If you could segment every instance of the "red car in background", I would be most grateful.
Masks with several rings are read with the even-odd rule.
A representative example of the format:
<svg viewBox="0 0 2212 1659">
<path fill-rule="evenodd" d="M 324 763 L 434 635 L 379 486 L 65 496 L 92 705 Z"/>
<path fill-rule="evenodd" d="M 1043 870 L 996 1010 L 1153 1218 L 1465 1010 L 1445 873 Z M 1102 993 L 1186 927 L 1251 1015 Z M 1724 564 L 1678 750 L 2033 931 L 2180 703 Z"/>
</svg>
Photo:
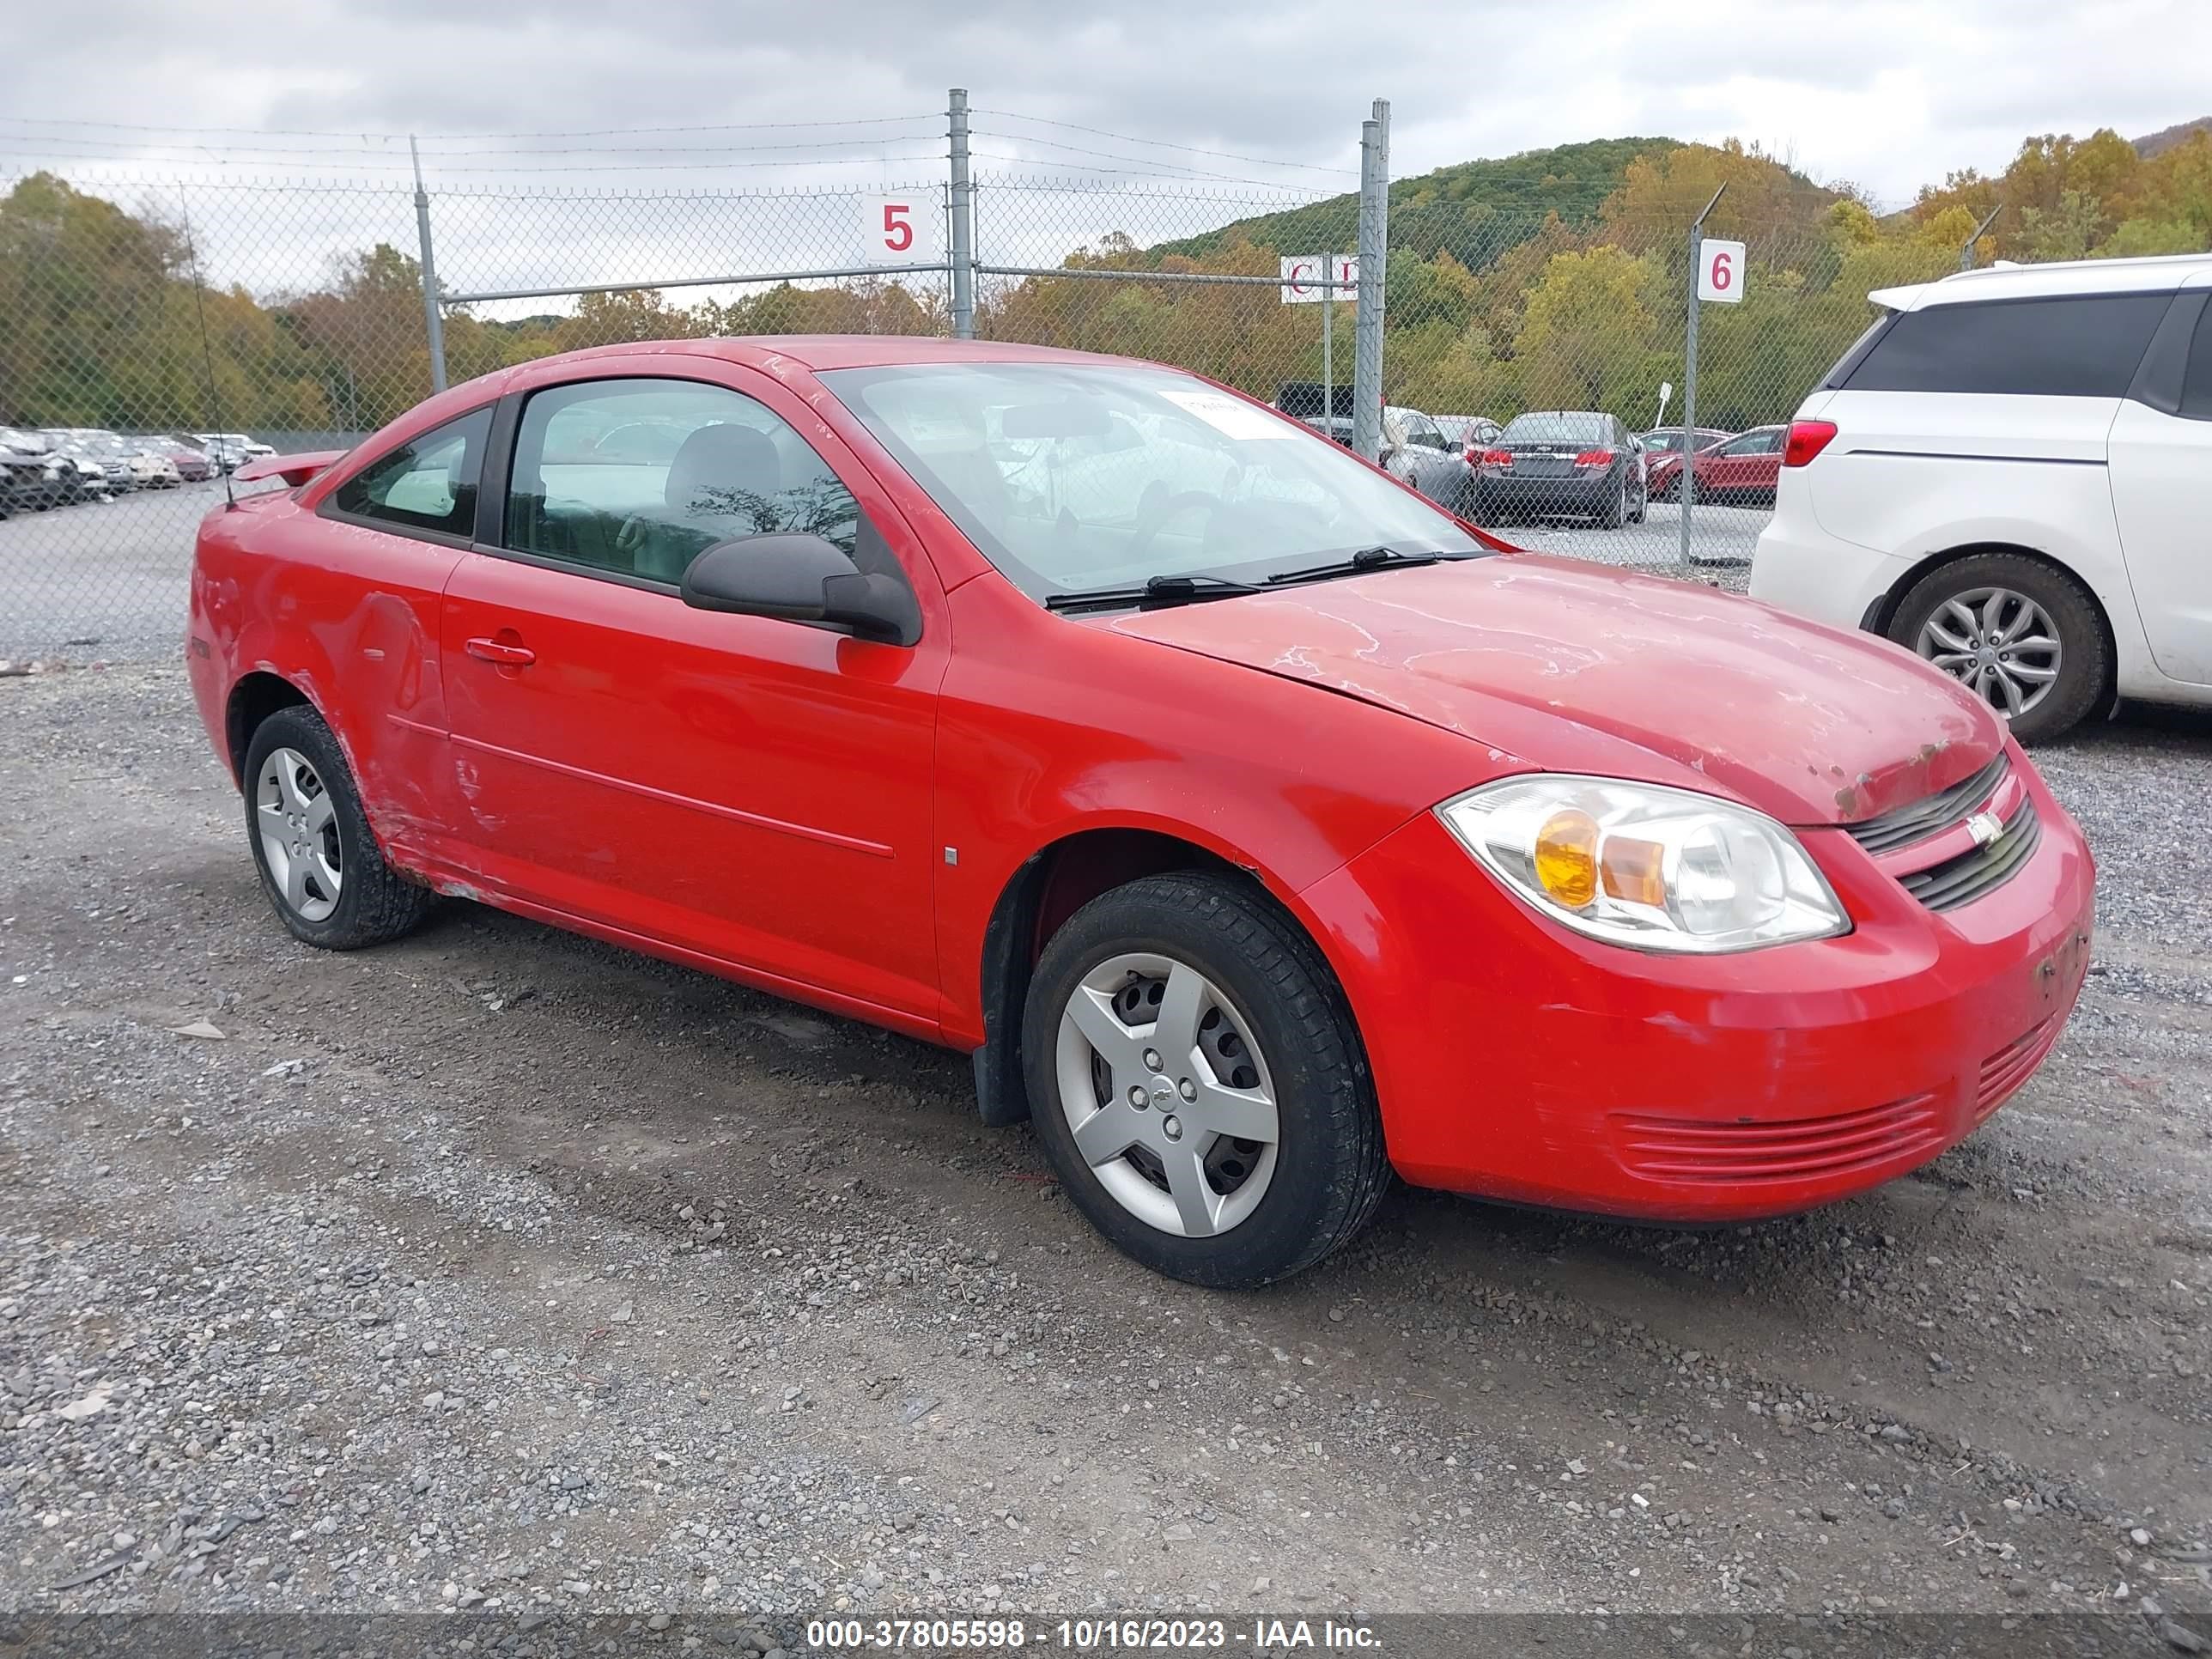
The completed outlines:
<svg viewBox="0 0 2212 1659">
<path fill-rule="evenodd" d="M 1702 449 L 1692 457 L 1692 489 L 1695 501 L 1743 505 L 1771 504 L 1775 499 L 1788 428 L 1779 424 L 1754 428 Z M 1680 489 L 1680 461 L 1670 456 L 1667 479 L 1671 489 Z"/>
<path fill-rule="evenodd" d="M 1673 499 L 1674 486 L 1678 483 L 1680 459 L 1685 446 L 1685 430 L 1680 427 L 1659 427 L 1638 435 L 1638 441 L 1646 455 L 1649 494 L 1653 500 Z M 1690 449 L 1701 450 L 1736 435 L 1732 429 L 1700 428 L 1690 435 Z"/>
<path fill-rule="evenodd" d="M 1970 1133 L 2027 1080 L 2057 1041 L 2086 973 L 2094 869 L 2080 832 L 1981 697 L 1905 651 L 1692 585 L 1510 549 L 1285 416 L 1183 371 L 1001 343 L 885 337 L 686 340 L 605 347 L 511 368 L 440 393 L 349 453 L 249 462 L 239 476 L 283 480 L 207 515 L 196 544 L 185 662 L 207 732 L 242 799 L 250 856 L 283 927 L 309 945 L 348 950 L 400 938 L 448 893 L 646 951 L 969 1054 L 983 1120 L 1030 1122 L 1071 1202 L 1115 1244 L 1153 1269 L 1211 1286 L 1261 1284 L 1318 1261 L 1366 1223 L 1390 1178 L 1527 1203 L 1686 1222 L 1760 1218 L 1843 1197 L 1913 1170 Z"/>
</svg>

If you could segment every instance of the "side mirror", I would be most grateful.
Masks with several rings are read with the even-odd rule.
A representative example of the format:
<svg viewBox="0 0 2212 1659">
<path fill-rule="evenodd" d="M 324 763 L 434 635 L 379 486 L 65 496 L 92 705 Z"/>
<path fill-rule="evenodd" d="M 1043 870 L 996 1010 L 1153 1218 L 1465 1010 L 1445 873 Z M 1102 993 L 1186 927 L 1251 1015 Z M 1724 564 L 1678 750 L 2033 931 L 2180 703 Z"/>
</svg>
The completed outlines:
<svg viewBox="0 0 2212 1659">
<path fill-rule="evenodd" d="M 861 573 L 849 556 L 822 536 L 803 532 L 775 532 L 715 543 L 696 556 L 686 569 L 679 589 L 684 604 L 701 610 L 830 624 L 865 639 L 909 646 L 920 641 L 920 616 L 913 598 L 903 585 L 887 576 Z"/>
</svg>

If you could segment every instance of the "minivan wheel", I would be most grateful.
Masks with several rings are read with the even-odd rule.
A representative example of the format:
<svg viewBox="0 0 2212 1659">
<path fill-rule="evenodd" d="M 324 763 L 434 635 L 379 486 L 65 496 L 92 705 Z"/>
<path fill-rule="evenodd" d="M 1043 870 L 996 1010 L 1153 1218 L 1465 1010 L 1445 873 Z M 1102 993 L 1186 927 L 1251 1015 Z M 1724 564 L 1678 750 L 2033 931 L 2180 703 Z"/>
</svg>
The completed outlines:
<svg viewBox="0 0 2212 1659">
<path fill-rule="evenodd" d="M 1370 1218 L 1390 1175 L 1364 1052 L 1335 982 L 1309 939 L 1261 896 L 1220 876 L 1185 872 L 1145 878 L 1106 893 L 1079 909 L 1046 945 L 1029 990 L 1022 1047 L 1034 1125 L 1071 1199 L 1115 1246 L 1154 1271 L 1207 1287 L 1249 1288 L 1299 1272 L 1347 1242 Z"/>
<path fill-rule="evenodd" d="M 2094 708 L 2108 682 L 2111 661 L 2101 617 L 2093 595 L 2073 576 L 2039 560 L 2016 554 L 1993 553 L 1971 556 L 1939 568 L 1909 590 L 1899 605 L 1887 630 L 1889 638 L 1909 647 L 1988 702 L 2023 743 L 2055 736 L 2075 725 Z"/>
<path fill-rule="evenodd" d="M 297 705 L 280 708 L 263 720 L 248 744 L 242 777 L 249 844 L 265 891 L 288 931 L 305 943 L 330 950 L 350 950 L 386 942 L 414 930 L 435 900 L 430 891 L 404 878 L 386 863 L 375 842 L 341 750 L 324 721 L 310 707 Z"/>
</svg>

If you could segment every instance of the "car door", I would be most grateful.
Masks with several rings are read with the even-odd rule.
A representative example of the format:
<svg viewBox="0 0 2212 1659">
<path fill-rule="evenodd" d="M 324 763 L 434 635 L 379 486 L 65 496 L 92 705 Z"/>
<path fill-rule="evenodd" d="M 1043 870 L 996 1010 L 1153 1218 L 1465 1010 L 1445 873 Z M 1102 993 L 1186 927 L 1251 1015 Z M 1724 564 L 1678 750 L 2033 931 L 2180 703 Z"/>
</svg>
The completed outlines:
<svg viewBox="0 0 2212 1659">
<path fill-rule="evenodd" d="M 1772 453 L 1775 434 L 1763 430 L 1745 434 L 1727 442 L 1699 463 L 1698 472 L 1699 488 L 1718 494 L 1734 494 L 1759 487 L 1759 457 Z"/>
<path fill-rule="evenodd" d="M 2212 684 L 2212 296 L 2199 289 L 2184 293 L 2154 340 L 2129 396 L 2122 401 L 2110 432 L 2109 475 L 2123 551 L 2147 641 L 2160 672 L 2190 684 Z"/>
<path fill-rule="evenodd" d="M 759 983 L 927 1033 L 939 1008 L 932 910 L 932 764 L 936 697 L 948 647 L 935 574 L 902 519 L 867 470 L 781 386 L 732 365 L 726 382 L 672 378 L 660 358 L 595 363 L 607 379 L 547 385 L 503 406 L 507 489 L 446 588 L 442 635 L 458 791 L 483 874 L 509 897 L 632 942 L 724 965 Z M 864 641 L 821 625 L 689 608 L 677 586 L 689 559 L 713 543 L 781 530 L 816 532 L 914 591 L 925 619 L 920 643 L 908 647 Z"/>
</svg>

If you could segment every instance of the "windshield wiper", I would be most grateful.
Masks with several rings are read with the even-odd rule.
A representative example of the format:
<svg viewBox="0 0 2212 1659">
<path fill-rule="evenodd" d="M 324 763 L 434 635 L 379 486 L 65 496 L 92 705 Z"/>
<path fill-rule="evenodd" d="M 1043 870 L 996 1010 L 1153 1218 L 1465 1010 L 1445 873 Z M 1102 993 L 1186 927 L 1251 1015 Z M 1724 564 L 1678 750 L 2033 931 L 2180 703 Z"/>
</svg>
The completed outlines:
<svg viewBox="0 0 2212 1659">
<path fill-rule="evenodd" d="M 1401 551 L 1384 545 L 1358 550 L 1347 559 L 1274 574 L 1265 580 L 1271 586 L 1365 573 L 1386 568 L 1432 564 L 1449 557 L 1465 556 L 1431 550 Z"/>
<path fill-rule="evenodd" d="M 1151 577 L 1141 586 L 1109 587 L 1048 595 L 1043 602 L 1048 609 L 1056 612 L 1129 607 L 1157 608 L 1209 599 L 1255 594 L 1267 591 L 1262 586 L 1201 574 L 1165 574 Z"/>
</svg>

